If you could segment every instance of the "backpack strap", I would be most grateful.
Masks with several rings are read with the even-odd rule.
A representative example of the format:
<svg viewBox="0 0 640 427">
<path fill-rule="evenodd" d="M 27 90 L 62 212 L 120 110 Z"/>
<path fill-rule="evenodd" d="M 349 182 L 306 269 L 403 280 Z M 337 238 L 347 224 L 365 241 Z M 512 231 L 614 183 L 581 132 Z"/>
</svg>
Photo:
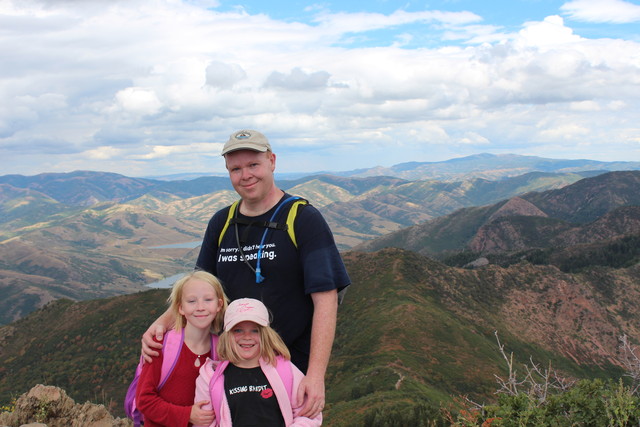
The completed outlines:
<svg viewBox="0 0 640 427">
<path fill-rule="evenodd" d="M 219 339 L 218 335 L 211 333 L 211 348 L 210 352 L 211 356 L 211 360 L 219 360 L 217 352 L 217 344 Z"/>
<path fill-rule="evenodd" d="M 277 222 L 269 221 L 254 221 L 246 219 L 234 217 L 229 220 L 229 225 L 239 224 L 242 225 L 256 226 L 264 228 L 269 228 L 279 230 L 287 230 L 287 224 L 282 224 Z"/>
<path fill-rule="evenodd" d="M 162 388 L 176 365 L 184 342 L 184 328 L 179 335 L 174 329 L 167 332 L 163 345 L 163 359 L 160 382 L 158 386 L 158 390 Z M 217 348 L 218 336 L 215 334 L 211 333 L 211 348 L 210 353 L 212 360 L 217 360 L 218 358 L 216 346 Z"/>
<path fill-rule="evenodd" d="M 230 223 L 232 218 L 235 216 L 235 212 L 238 206 L 239 202 L 237 199 L 230 207 L 229 209 L 227 218 L 223 227 L 219 235 L 218 242 L 218 246 L 220 246 L 223 237 Z"/>
<path fill-rule="evenodd" d="M 141 354 L 140 359 L 135 371 L 134 377 L 129 386 L 126 393 L 124 401 L 124 407 L 125 413 L 128 418 L 132 419 L 134 423 L 134 427 L 140 427 L 142 420 L 142 416 L 137 408 L 136 401 L 136 392 L 139 379 L 142 369 L 144 359 Z"/>
<path fill-rule="evenodd" d="M 295 234 L 294 223 L 298 210 L 299 206 L 308 204 L 308 200 L 301 198 L 293 202 L 288 213 L 286 223 L 287 227 L 287 231 L 289 235 L 291 240 L 296 248 L 298 247 L 296 238 Z"/>
<path fill-rule="evenodd" d="M 284 385 L 291 402 L 293 402 L 292 390 L 293 388 L 293 376 L 291 366 L 291 362 L 280 356 L 277 359 L 276 369 Z"/>
<path fill-rule="evenodd" d="M 163 358 L 160 381 L 158 385 L 158 391 L 162 388 L 176 365 L 184 342 L 184 328 L 179 332 L 174 330 L 170 330 L 166 333 L 162 349 Z"/>
<path fill-rule="evenodd" d="M 292 199 L 296 200 L 292 203 L 288 213 L 285 225 L 271 222 L 266 222 L 264 226 L 268 227 L 268 228 L 283 229 L 287 231 L 291 240 L 296 248 L 298 247 L 295 234 L 294 223 L 296 217 L 300 206 L 309 204 L 307 200 L 296 196 L 286 200 L 281 205 L 285 204 Z M 235 218 L 237 208 L 238 210 L 239 201 L 238 199 L 230 205 L 226 221 L 219 235 L 218 242 L 218 246 L 220 246 L 224 235 L 231 223 L 243 223 Z"/>
<path fill-rule="evenodd" d="M 231 363 L 227 360 L 220 362 L 215 368 L 212 376 L 209 383 L 209 395 L 211 400 L 211 404 L 215 413 L 216 420 L 220 420 L 221 416 L 220 411 L 220 403 L 222 399 L 225 394 L 224 387 L 224 381 L 217 378 L 224 374 L 226 367 Z"/>
<path fill-rule="evenodd" d="M 165 335 L 161 352 L 163 356 L 161 371 L 160 381 L 157 387 L 158 391 L 162 388 L 177 363 L 184 339 L 184 329 L 179 333 L 173 329 L 168 331 Z M 133 427 L 139 427 L 142 425 L 143 417 L 137 407 L 136 400 L 136 391 L 144 360 L 141 355 L 139 363 L 136 369 L 133 381 L 130 384 L 125 396 L 124 407 L 127 417 L 133 420 Z M 212 337 L 212 346 L 213 344 L 213 335 Z"/>
</svg>

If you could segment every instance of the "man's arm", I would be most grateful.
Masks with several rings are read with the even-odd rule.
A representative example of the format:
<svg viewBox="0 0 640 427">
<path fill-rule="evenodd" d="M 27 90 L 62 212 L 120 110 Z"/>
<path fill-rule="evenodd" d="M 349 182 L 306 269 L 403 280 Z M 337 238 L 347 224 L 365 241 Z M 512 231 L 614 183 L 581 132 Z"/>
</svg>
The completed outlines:
<svg viewBox="0 0 640 427">
<path fill-rule="evenodd" d="M 153 357 L 159 356 L 159 352 L 155 349 L 161 349 L 163 345 L 153 339 L 154 335 L 158 341 L 161 341 L 165 332 L 175 324 L 175 318 L 170 309 L 168 309 L 157 319 L 155 320 L 142 337 L 142 354 L 146 362 L 150 363 Z"/>
<path fill-rule="evenodd" d="M 298 402 L 302 402 L 306 394 L 307 400 L 299 415 L 305 417 L 313 418 L 324 409 L 325 401 L 325 386 L 324 382 L 326 370 L 329 362 L 336 329 L 338 301 L 336 289 L 331 291 L 312 293 L 311 297 L 314 305 L 314 311 L 312 323 L 310 355 L 308 368 L 306 376 L 301 382 L 297 392 Z"/>
</svg>

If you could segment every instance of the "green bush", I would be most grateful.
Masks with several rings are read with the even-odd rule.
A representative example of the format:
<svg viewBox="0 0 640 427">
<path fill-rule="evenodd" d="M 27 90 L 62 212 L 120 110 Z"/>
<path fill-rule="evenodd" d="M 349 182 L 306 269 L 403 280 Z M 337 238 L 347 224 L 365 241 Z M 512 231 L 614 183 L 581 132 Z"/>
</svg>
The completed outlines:
<svg viewBox="0 0 640 427">
<path fill-rule="evenodd" d="M 545 426 L 609 426 L 613 427 L 636 426 L 640 424 L 640 397 L 634 394 L 631 388 L 623 384 L 622 378 L 619 382 L 596 380 L 581 380 L 569 389 L 551 394 L 543 401 L 528 393 L 522 392 L 515 395 L 501 394 L 496 404 L 470 410 L 460 410 L 452 426 L 502 426 L 506 427 Z"/>
<path fill-rule="evenodd" d="M 598 379 L 580 381 L 568 391 L 552 395 L 544 402 L 539 402 L 524 393 L 513 396 L 502 395 L 497 405 L 485 408 L 486 418 L 497 418 L 493 425 L 508 426 L 620 426 L 638 425 L 640 419 L 640 398 L 631 394 L 631 390 L 622 383 L 607 382 Z"/>
</svg>

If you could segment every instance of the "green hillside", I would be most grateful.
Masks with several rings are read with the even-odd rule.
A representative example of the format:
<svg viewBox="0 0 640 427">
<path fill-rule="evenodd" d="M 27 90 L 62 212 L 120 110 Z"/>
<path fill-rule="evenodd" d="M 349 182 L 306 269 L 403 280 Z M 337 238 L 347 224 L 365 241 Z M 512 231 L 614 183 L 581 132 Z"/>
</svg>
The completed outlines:
<svg viewBox="0 0 640 427">
<path fill-rule="evenodd" d="M 326 426 L 358 426 L 377 413 L 417 414 L 421 417 L 437 417 L 441 404 L 461 394 L 482 402 L 493 402 L 496 388 L 494 374 L 505 375 L 504 361 L 500 357 L 494 335 L 496 330 L 505 345 L 526 363 L 529 357 L 544 364 L 551 363 L 567 375 L 584 378 L 619 378 L 622 372 L 616 359 L 617 337 L 626 332 L 636 343 L 640 326 L 640 266 L 617 270 L 601 269 L 577 275 L 566 274 L 553 267 L 524 264 L 475 270 L 453 268 L 411 252 L 390 249 L 374 253 L 346 252 L 345 261 L 353 283 L 339 311 L 339 326 L 327 379 Z M 77 302 L 58 300 L 22 319 L 0 329 L 0 404 L 40 383 L 61 386 L 76 401 L 90 401 L 106 404 L 114 414 L 122 415 L 121 403 L 139 357 L 141 334 L 165 308 L 166 290 L 152 290 L 108 299 Z"/>
</svg>

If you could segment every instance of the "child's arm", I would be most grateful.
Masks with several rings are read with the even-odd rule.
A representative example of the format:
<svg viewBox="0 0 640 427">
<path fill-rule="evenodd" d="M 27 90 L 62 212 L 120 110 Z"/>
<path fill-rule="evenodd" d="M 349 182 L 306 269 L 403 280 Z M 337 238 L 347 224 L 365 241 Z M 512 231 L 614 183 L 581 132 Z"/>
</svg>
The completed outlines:
<svg viewBox="0 0 640 427">
<path fill-rule="evenodd" d="M 209 359 L 200 369 L 200 374 L 196 381 L 196 385 L 194 402 L 196 402 L 193 407 L 194 408 L 198 407 L 201 410 L 210 411 L 210 420 L 196 420 L 192 418 L 193 427 L 211 426 L 212 427 L 215 425 L 215 412 L 212 411 L 212 405 L 209 386 L 213 372 L 213 364 Z M 192 409 L 192 416 L 198 414 L 194 414 Z"/>
<path fill-rule="evenodd" d="M 136 405 L 145 418 L 162 425 L 181 426 L 188 426 L 191 410 L 191 406 L 182 406 L 169 403 L 160 396 L 157 386 L 160 380 L 162 366 L 162 357 L 153 358 L 152 363 L 144 363 L 136 391 Z"/>
</svg>

